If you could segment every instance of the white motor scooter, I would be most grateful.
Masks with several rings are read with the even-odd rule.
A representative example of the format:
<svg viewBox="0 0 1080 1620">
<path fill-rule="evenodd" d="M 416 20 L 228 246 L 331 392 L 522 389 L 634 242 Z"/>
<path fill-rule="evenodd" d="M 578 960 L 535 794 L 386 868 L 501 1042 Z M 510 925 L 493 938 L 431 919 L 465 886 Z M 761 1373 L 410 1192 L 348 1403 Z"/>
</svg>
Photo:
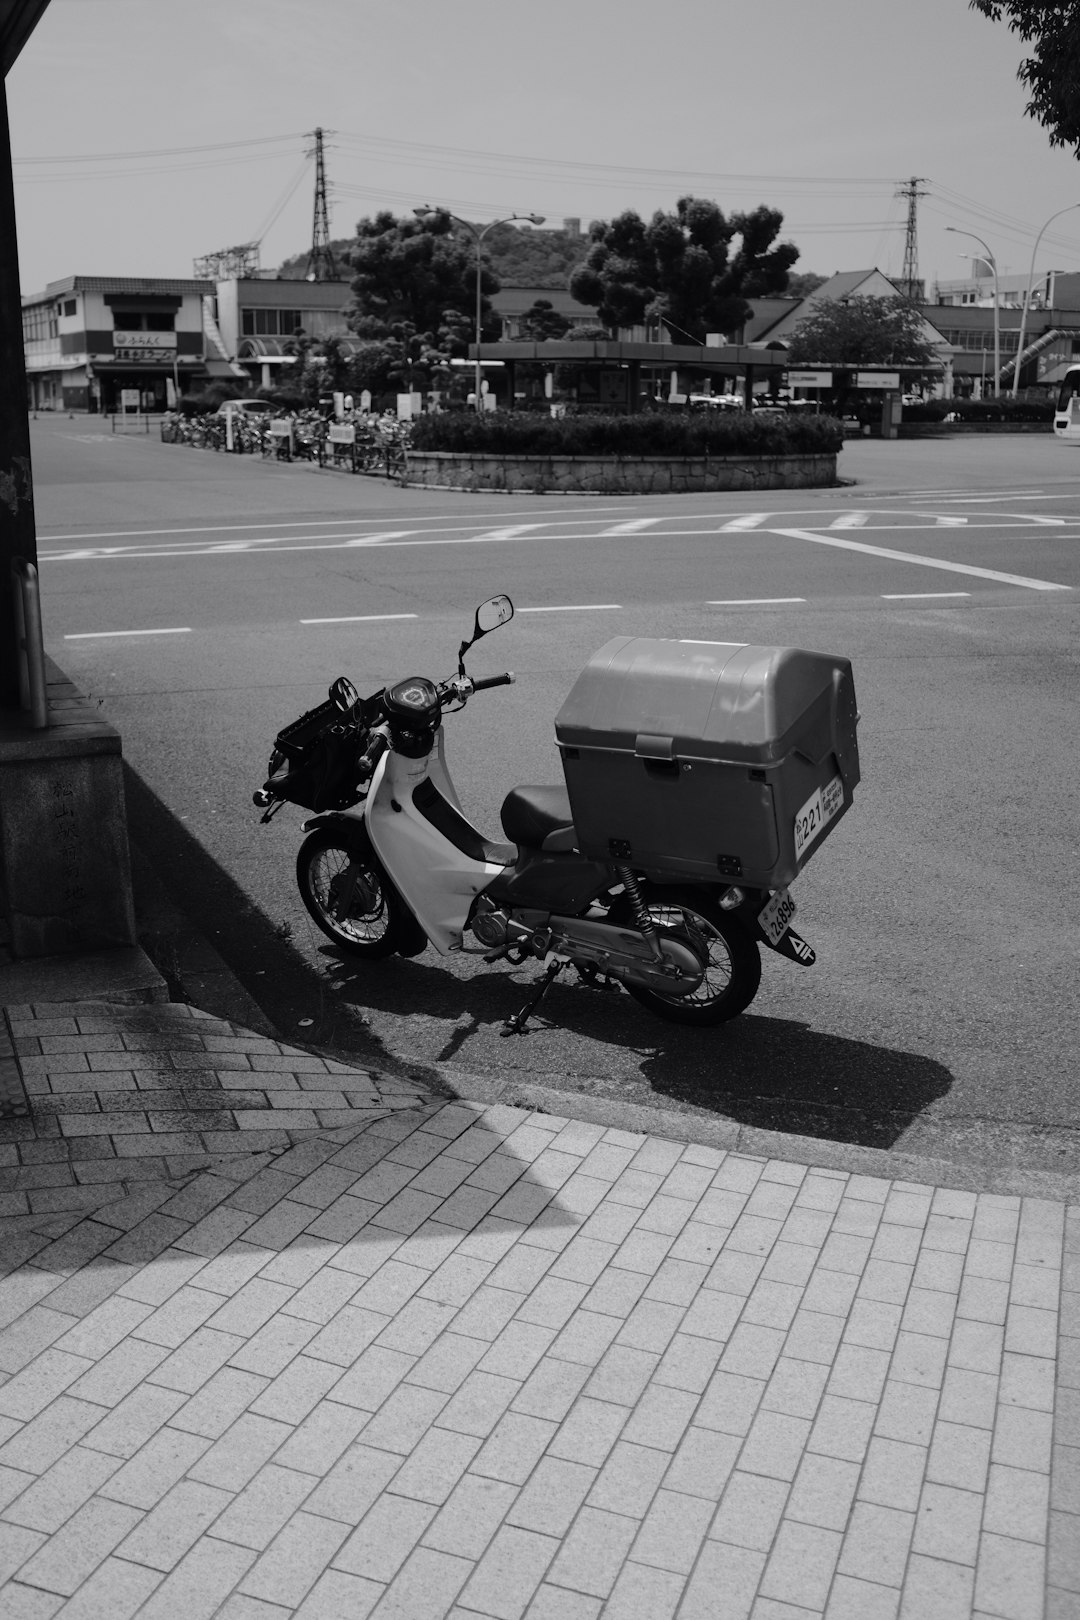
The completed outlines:
<svg viewBox="0 0 1080 1620">
<path fill-rule="evenodd" d="M 457 672 L 442 683 L 412 675 L 362 700 L 345 677 L 334 682 L 327 702 L 279 732 L 267 782 L 253 797 L 267 821 L 287 800 L 321 812 L 303 824 L 307 835 L 297 857 L 297 880 L 304 904 L 318 926 L 342 951 L 356 957 L 418 956 L 429 944 L 440 953 L 474 950 L 516 965 L 532 958 L 547 968 L 523 1009 L 503 1027 L 503 1034 L 519 1032 L 555 977 L 569 964 L 594 988 L 621 985 L 638 1001 L 666 1020 L 710 1026 L 734 1017 L 751 1003 L 760 982 L 759 942 L 806 966 L 814 962 L 814 951 L 789 927 L 795 909 L 786 888 L 773 892 L 724 881 L 686 882 L 676 873 L 637 870 L 631 859 L 594 860 L 582 853 L 565 785 L 514 787 L 501 807 L 504 842 L 489 840 L 464 815 L 446 765 L 443 720 L 479 691 L 513 682 L 512 673 L 473 679 L 465 670 L 464 656 L 475 642 L 513 618 L 513 604 L 498 595 L 478 608 L 471 637 L 460 645 Z"/>
</svg>

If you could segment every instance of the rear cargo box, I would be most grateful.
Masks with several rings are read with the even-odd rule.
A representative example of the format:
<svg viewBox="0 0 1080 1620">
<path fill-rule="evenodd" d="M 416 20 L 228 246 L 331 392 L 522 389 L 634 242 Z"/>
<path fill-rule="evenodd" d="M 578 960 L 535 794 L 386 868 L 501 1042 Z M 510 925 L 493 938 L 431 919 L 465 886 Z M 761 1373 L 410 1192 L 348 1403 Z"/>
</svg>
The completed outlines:
<svg viewBox="0 0 1080 1620">
<path fill-rule="evenodd" d="M 577 680 L 556 719 L 556 733 L 582 854 L 595 861 L 626 863 L 657 875 L 742 883 L 752 888 L 775 889 L 790 883 L 847 810 L 860 777 L 856 731 L 856 699 L 849 660 L 793 648 L 623 637 L 611 640 L 593 656 Z"/>
</svg>

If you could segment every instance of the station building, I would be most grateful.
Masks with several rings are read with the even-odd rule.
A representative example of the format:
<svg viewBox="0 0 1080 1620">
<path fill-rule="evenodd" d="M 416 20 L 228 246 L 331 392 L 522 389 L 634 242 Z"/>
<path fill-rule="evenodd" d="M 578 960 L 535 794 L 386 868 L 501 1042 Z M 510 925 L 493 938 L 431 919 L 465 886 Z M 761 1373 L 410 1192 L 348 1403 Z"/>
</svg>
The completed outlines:
<svg viewBox="0 0 1080 1620">
<path fill-rule="evenodd" d="M 49 284 L 43 293 L 22 298 L 22 312 L 29 409 L 117 412 L 125 405 L 144 411 L 162 411 L 190 386 L 229 369 L 224 353 L 207 332 L 204 302 L 214 289 L 206 281 L 72 275 Z"/>
</svg>

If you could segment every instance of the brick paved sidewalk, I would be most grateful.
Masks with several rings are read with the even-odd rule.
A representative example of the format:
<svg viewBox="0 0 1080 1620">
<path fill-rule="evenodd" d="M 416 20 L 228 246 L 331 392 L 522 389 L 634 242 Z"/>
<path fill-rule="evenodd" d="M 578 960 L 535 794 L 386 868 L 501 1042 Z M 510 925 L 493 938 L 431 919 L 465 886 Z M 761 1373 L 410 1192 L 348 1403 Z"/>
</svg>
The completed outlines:
<svg viewBox="0 0 1080 1620">
<path fill-rule="evenodd" d="M 165 1153 L 154 1177 L 91 1211 L 21 1207 L 0 1224 L 7 1269 L 0 1296 L 0 1604 L 5 1620 L 201 1620 L 598 1620 L 877 1620 L 1064 1619 L 1080 1612 L 1080 1221 L 1059 1202 L 962 1192 L 742 1156 L 515 1109 L 404 1099 L 305 1132 L 295 1145 L 212 1160 Z M 1060 1378 L 1053 1508 L 1050 1495 L 1055 1360 Z M 104 1131 L 118 1157 L 126 1133 Z"/>
<path fill-rule="evenodd" d="M 316 1128 L 350 1127 L 396 1108 L 415 1106 L 422 1095 L 416 1088 L 259 1035 L 182 1003 L 83 1000 L 10 1006 L 0 1011 L 0 1217 L 92 1208 L 138 1182 L 193 1173 L 221 1155 L 284 1150 Z"/>
</svg>

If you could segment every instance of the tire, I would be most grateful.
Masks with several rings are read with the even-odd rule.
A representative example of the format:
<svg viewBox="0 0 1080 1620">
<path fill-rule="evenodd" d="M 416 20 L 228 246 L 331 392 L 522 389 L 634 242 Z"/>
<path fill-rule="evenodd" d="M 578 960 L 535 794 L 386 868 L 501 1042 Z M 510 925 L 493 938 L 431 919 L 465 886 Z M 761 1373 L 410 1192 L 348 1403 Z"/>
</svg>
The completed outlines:
<svg viewBox="0 0 1080 1620">
<path fill-rule="evenodd" d="M 408 917 L 396 892 L 392 889 L 363 829 L 332 825 L 316 828 L 303 842 L 297 855 L 297 883 L 305 907 L 321 931 L 344 953 L 369 960 L 378 960 L 394 954 L 407 935 Z"/>
<path fill-rule="evenodd" d="M 671 930 L 690 942 L 701 955 L 707 952 L 710 965 L 699 989 L 684 996 L 668 995 L 628 983 L 624 986 L 633 998 L 661 1018 L 688 1026 L 710 1027 L 734 1019 L 752 1002 L 761 982 L 761 960 L 757 943 L 735 918 L 721 910 L 710 894 L 702 890 L 657 889 L 642 885 L 649 914 L 662 932 Z M 612 910 L 611 920 L 634 926 L 634 914 L 625 895 Z"/>
</svg>

